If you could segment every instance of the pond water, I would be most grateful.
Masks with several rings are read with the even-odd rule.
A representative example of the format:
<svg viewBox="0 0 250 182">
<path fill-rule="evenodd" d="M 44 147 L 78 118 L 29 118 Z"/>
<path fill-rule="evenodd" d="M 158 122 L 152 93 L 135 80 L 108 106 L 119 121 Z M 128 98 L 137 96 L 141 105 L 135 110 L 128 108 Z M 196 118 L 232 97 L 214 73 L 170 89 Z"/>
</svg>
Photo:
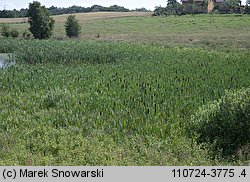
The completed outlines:
<svg viewBox="0 0 250 182">
<path fill-rule="evenodd" d="M 12 54 L 10 53 L 0 53 L 0 68 L 5 68 L 15 64 L 15 61 Z"/>
</svg>

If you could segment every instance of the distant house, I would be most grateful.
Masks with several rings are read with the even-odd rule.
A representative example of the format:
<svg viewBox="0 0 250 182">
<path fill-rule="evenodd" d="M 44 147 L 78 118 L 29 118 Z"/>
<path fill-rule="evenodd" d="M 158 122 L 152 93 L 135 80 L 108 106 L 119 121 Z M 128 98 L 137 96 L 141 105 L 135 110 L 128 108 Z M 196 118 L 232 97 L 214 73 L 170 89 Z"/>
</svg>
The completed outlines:
<svg viewBox="0 0 250 182">
<path fill-rule="evenodd" d="M 181 1 L 183 5 L 188 4 L 193 4 L 193 3 L 197 4 L 201 4 L 204 0 L 181 0 Z"/>
<path fill-rule="evenodd" d="M 209 12 L 209 13 L 213 10 L 215 5 L 218 5 L 224 2 L 224 0 L 208 0 L 208 6 L 205 1 L 206 0 L 181 0 L 182 4 L 184 7 L 184 11 L 185 11 L 189 13 L 204 13 Z M 195 9 L 194 7 L 195 5 Z"/>
<path fill-rule="evenodd" d="M 195 3 L 199 4 L 200 2 L 200 5 L 203 1 L 204 3 L 204 0 L 181 0 L 182 4 L 184 4 L 188 3 L 189 4 L 194 3 L 197 4 Z M 224 0 L 214 0 L 215 3 L 220 3 L 224 2 Z"/>
<path fill-rule="evenodd" d="M 224 0 L 208 0 L 208 5 L 207 9 L 208 13 L 211 13 L 216 5 L 220 4 L 224 2 Z"/>
</svg>

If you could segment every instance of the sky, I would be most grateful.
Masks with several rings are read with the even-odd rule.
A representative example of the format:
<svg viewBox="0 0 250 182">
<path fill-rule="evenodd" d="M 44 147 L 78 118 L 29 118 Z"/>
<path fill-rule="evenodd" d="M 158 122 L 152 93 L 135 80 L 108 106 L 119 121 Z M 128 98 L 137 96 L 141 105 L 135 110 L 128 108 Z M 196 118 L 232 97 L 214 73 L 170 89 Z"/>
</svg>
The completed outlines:
<svg viewBox="0 0 250 182">
<path fill-rule="evenodd" d="M 74 5 L 86 7 L 90 7 L 93 5 L 99 5 L 109 7 L 107 6 L 116 5 L 123 6 L 130 9 L 141 8 L 143 7 L 150 10 L 154 10 L 156 6 L 161 6 L 165 7 L 167 3 L 167 0 L 37 0 L 42 3 L 41 4 L 46 6 L 47 7 L 53 6 L 60 7 L 69 7 Z M 6 9 L 11 10 L 16 9 L 18 10 L 22 8 L 28 8 L 29 3 L 34 1 L 32 0 L 0 0 L 0 10 Z M 242 0 L 242 4 L 245 4 L 246 0 Z"/>
<path fill-rule="evenodd" d="M 69 7 L 74 5 L 86 7 L 90 7 L 95 4 L 103 6 L 107 6 L 116 5 L 123 6 L 130 9 L 141 8 L 143 7 L 147 9 L 154 10 L 156 5 L 157 6 L 161 6 L 160 5 L 165 7 L 167 3 L 167 0 L 37 0 L 42 3 L 41 4 L 46 6 L 47 7 L 53 6 L 60 7 Z M 1 10 L 5 8 L 6 9 L 11 10 L 16 9 L 18 10 L 22 8 L 28 8 L 29 3 L 34 1 L 32 0 L 0 0 L 0 8 Z"/>
</svg>

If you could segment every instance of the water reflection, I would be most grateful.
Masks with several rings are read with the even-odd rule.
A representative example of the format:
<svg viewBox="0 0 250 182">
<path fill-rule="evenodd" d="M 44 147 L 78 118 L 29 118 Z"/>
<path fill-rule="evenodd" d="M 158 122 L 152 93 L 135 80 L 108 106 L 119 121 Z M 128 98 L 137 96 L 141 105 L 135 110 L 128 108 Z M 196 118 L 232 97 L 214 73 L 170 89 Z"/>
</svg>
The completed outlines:
<svg viewBox="0 0 250 182">
<path fill-rule="evenodd" d="M 15 61 L 12 55 L 13 54 L 7 53 L 0 53 L 0 68 L 5 68 L 15 64 Z"/>
</svg>

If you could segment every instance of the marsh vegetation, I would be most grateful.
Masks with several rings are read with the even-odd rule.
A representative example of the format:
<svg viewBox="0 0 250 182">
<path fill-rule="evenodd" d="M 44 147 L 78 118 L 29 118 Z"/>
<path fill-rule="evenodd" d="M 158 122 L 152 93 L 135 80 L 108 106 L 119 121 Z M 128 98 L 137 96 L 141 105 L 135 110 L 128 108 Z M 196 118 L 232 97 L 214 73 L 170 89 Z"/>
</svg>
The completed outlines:
<svg viewBox="0 0 250 182">
<path fill-rule="evenodd" d="M 0 53 L 12 53 L 16 61 L 15 65 L 0 70 L 0 165 L 7 165 L 240 165 L 249 163 L 248 154 L 239 151 L 250 151 L 247 147 L 249 132 L 249 92 L 250 78 L 249 25 L 250 17 L 245 15 L 240 16 L 198 15 L 197 16 L 167 17 L 136 17 L 110 18 L 87 21 L 83 29 L 81 40 L 55 39 L 44 40 L 0 38 Z M 225 123 L 237 131 L 245 127 L 246 140 L 231 153 L 229 158 L 224 156 L 223 150 L 211 150 L 214 145 L 225 144 L 225 140 L 216 140 L 220 143 L 207 142 L 202 130 L 209 123 L 224 122 L 215 129 L 223 128 Z M 56 35 L 62 35 L 61 29 L 64 25 L 55 18 L 56 28 Z M 229 113 L 234 113 L 231 120 L 215 120 L 228 116 L 226 106 L 230 106 Z M 26 29 L 27 24 L 11 24 L 14 28 Z M 93 38 L 96 33 L 100 33 L 100 38 Z M 246 118 L 240 122 L 237 117 Z M 210 135 L 212 141 L 214 136 Z"/>
</svg>

